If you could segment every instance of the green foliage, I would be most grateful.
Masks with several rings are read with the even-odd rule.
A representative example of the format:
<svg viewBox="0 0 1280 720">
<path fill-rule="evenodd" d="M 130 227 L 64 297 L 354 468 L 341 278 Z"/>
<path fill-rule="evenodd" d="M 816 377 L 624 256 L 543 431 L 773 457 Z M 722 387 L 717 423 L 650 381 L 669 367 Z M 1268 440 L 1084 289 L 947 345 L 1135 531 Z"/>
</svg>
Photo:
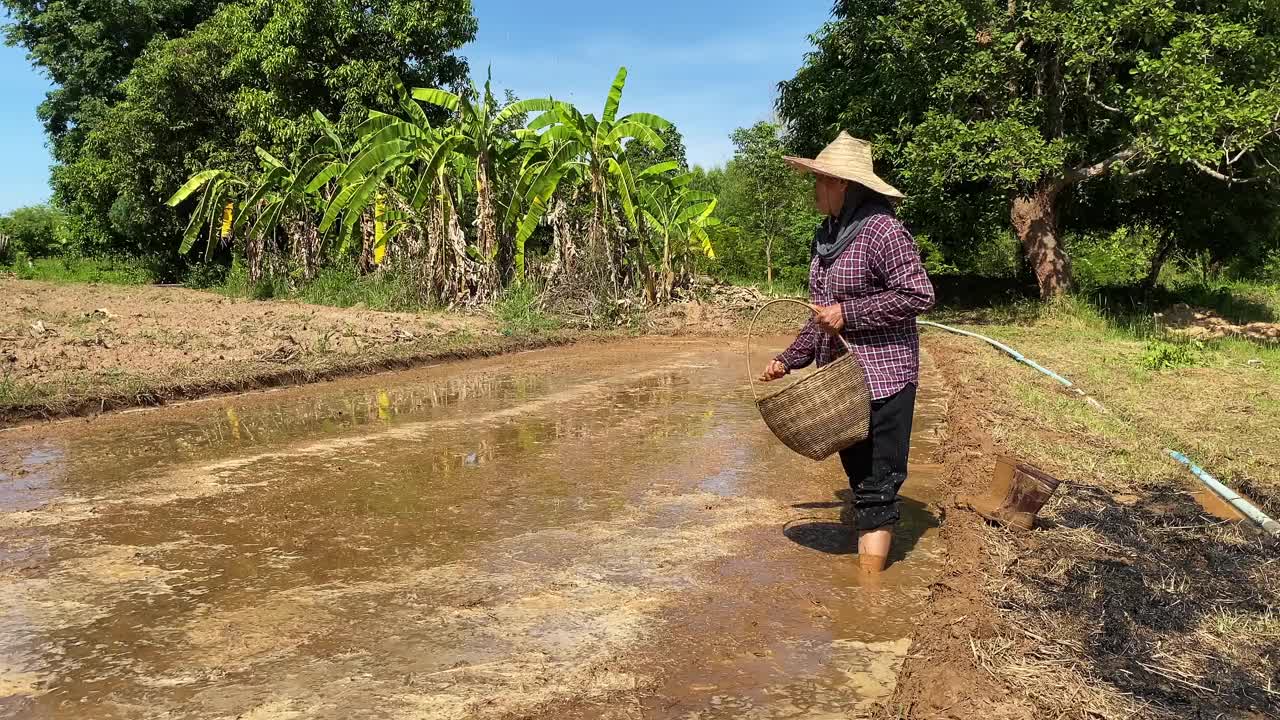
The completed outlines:
<svg viewBox="0 0 1280 720">
<path fill-rule="evenodd" d="M 1110 233 L 1088 233 L 1070 236 L 1067 240 L 1067 246 L 1072 255 L 1076 277 L 1082 289 L 1089 290 L 1102 287 L 1133 285 L 1142 282 L 1151 270 L 1152 258 L 1160 242 L 1155 232 L 1148 228 L 1134 228 L 1123 226 Z"/>
<path fill-rule="evenodd" d="M 544 311 L 542 294 L 532 282 L 516 282 L 503 292 L 494 307 L 495 315 L 500 323 L 502 334 L 509 336 L 534 335 L 559 328 L 559 321 Z"/>
<path fill-rule="evenodd" d="M 39 258 L 60 253 L 65 245 L 65 217 L 62 212 L 48 205 L 36 205 L 19 208 L 0 218 L 0 234 L 6 237 L 7 241 L 4 248 L 0 248 L 0 260 L 12 257 L 19 253 L 32 258 Z"/>
<path fill-rule="evenodd" d="M 901 209 L 905 220 L 956 265 L 1005 233 L 1013 199 L 1032 195 L 1044 206 L 1042 221 L 1021 227 L 1023 243 L 1038 250 L 1050 247 L 1061 198 L 1076 206 L 1064 219 L 1069 231 L 1084 232 L 1094 209 L 1110 198 L 1123 201 L 1122 221 L 1088 229 L 1110 233 L 1125 224 L 1151 226 L 1172 243 L 1205 244 L 1204 235 L 1189 233 L 1187 223 L 1249 207 L 1243 216 L 1256 217 L 1254 187 L 1262 195 L 1280 160 L 1280 4 L 1259 2 L 1218 3 L 1076 0 L 1042 5 L 989 0 L 957 4 L 912 0 L 839 1 L 832 18 L 814 37 L 816 47 L 794 78 L 782 84 L 778 110 L 786 120 L 793 151 L 814 154 L 842 128 L 875 141 L 878 167 L 909 196 Z M 1226 242 L 1257 241 L 1250 232 Z M 1204 183 L 1218 183 L 1217 190 L 1199 191 Z"/>
<path fill-rule="evenodd" d="M 719 187 L 720 217 L 737 232 L 721 243 L 718 273 L 727 278 L 762 282 L 766 285 L 779 280 L 791 285 L 807 286 L 812 237 L 820 218 L 814 207 L 812 180 L 790 168 L 783 160 L 784 149 L 779 126 L 762 122 L 733 132 L 736 154 L 722 174 L 704 181 Z"/>
<path fill-rule="evenodd" d="M 95 283 L 129 285 L 149 284 L 156 281 L 155 271 L 143 261 L 131 258 L 85 257 L 70 255 L 32 259 L 20 254 L 9 268 L 18 278 L 58 283 Z"/>
<path fill-rule="evenodd" d="M 170 254 L 180 219 L 162 204 L 194 170 L 214 166 L 241 177 L 253 171 L 255 146 L 284 159 L 319 135 L 311 111 L 324 111 L 347 134 L 374 108 L 392 109 L 401 77 L 417 85 L 450 85 L 465 77 L 465 61 L 451 53 L 474 37 L 476 26 L 469 0 L 440 0 L 430 3 L 390 0 L 359 4 L 168 0 L 136 7 L 134 3 L 51 3 L 5 0 L 14 17 L 9 41 L 25 46 L 58 86 L 41 109 L 55 149 L 54 199 L 72 215 L 67 226 L 73 243 L 87 250 L 113 249 L 137 254 Z"/>
<path fill-rule="evenodd" d="M 218 289 L 227 283 L 232 268 L 221 262 L 200 261 L 189 265 L 183 279 L 183 285 L 189 288 L 198 289 Z"/>
<path fill-rule="evenodd" d="M 227 280 L 233 291 L 257 297 L 321 293 L 318 301 L 334 303 L 340 294 L 323 273 L 325 267 L 350 262 L 349 248 L 359 249 L 354 266 L 360 277 L 373 272 L 389 259 L 402 269 L 417 304 L 479 303 L 494 300 L 505 285 L 531 282 L 526 264 L 526 246 L 554 204 L 558 223 L 573 222 L 564 198 L 588 199 L 587 272 L 610 279 L 612 293 L 652 288 L 651 262 L 660 266 L 664 298 L 677 282 L 686 282 L 699 257 L 714 258 L 715 197 L 689 187 L 707 173 L 672 175 L 682 164 L 676 159 L 633 170 L 630 159 L 642 144 L 660 152 L 671 124 L 650 113 L 618 114 L 627 73 L 623 67 L 612 85 L 600 120 L 567 103 L 541 98 L 496 100 L 489 83 L 459 94 L 440 88 L 406 88 L 394 82 L 396 113 L 372 110 L 354 130 L 355 142 L 345 142 L 338 126 L 317 110 L 311 117 L 321 136 L 308 151 L 282 161 L 264 147 L 255 148 L 261 168 L 242 177 L 229 169 L 197 169 L 168 199 L 175 208 L 196 197 L 179 252 L 189 252 L 207 227 L 206 258 L 221 244 L 232 244 L 245 266 Z M 578 253 L 556 243 L 579 241 L 557 225 L 550 250 L 537 259 L 553 279 L 556 274 L 577 282 Z M 431 111 L 446 114 L 443 123 L 433 123 Z"/>
<path fill-rule="evenodd" d="M 632 168 L 647 168 L 664 162 L 673 161 L 677 163 L 677 170 L 683 173 L 689 171 L 689 167 L 686 150 L 682 133 L 673 125 L 657 132 L 662 142 L 662 149 L 657 149 L 647 143 L 639 142 L 628 143 L 624 153 L 625 159 Z"/>
<path fill-rule="evenodd" d="M 690 188 L 693 177 L 692 172 L 670 177 L 664 174 L 678 169 L 676 161 L 666 161 L 642 171 L 639 177 L 650 181 L 637 195 L 637 209 L 629 214 L 635 229 L 645 228 L 650 241 L 640 252 L 647 255 L 645 266 L 657 266 L 658 276 L 656 299 L 664 301 L 672 299 L 675 286 L 684 281 L 699 257 L 714 261 L 716 254 L 713 238 L 722 221 L 714 215 L 718 201 L 715 195 Z"/>
<path fill-rule="evenodd" d="M 1203 366 L 1205 362 L 1205 355 L 1206 349 L 1203 343 L 1199 341 L 1173 342 L 1158 339 L 1149 341 L 1140 362 L 1141 366 L 1147 370 L 1156 371 Z"/>
</svg>

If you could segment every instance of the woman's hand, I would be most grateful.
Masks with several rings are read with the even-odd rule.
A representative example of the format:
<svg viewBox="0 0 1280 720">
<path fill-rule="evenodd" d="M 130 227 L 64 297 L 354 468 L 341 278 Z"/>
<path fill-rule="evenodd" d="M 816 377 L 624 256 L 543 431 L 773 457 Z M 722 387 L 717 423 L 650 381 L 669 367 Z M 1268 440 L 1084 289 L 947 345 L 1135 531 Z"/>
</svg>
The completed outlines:
<svg viewBox="0 0 1280 720">
<path fill-rule="evenodd" d="M 770 362 L 758 380 L 762 382 L 771 382 L 785 376 L 788 372 L 786 366 L 780 361 L 775 359 Z"/>
<path fill-rule="evenodd" d="M 843 315 L 843 311 L 839 303 L 824 307 L 818 307 L 815 313 L 814 319 L 817 325 L 825 332 L 830 335 L 837 335 L 844 329 L 845 323 Z"/>
</svg>

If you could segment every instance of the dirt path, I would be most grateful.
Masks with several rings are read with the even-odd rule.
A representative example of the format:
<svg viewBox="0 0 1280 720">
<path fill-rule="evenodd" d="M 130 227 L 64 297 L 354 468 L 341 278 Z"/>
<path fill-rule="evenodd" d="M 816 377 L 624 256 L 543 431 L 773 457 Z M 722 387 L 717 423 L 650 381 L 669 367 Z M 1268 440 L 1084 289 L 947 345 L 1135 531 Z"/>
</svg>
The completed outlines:
<svg viewBox="0 0 1280 720">
<path fill-rule="evenodd" d="M 859 582 L 847 529 L 839 524 L 841 479 L 837 463 L 813 464 L 789 453 L 763 429 L 748 396 L 739 348 L 717 341 L 650 341 L 543 351 L 257 395 L 230 397 L 71 425 L 20 428 L 5 433 L 0 488 L 0 715 L 19 718 L 179 716 L 197 718 L 513 717 L 792 718 L 857 717 L 889 693 L 940 561 L 933 500 L 942 494 L 933 466 L 914 467 L 893 567 L 876 587 Z M 915 441 L 917 458 L 930 456 L 944 399 L 931 371 L 925 383 Z"/>
</svg>

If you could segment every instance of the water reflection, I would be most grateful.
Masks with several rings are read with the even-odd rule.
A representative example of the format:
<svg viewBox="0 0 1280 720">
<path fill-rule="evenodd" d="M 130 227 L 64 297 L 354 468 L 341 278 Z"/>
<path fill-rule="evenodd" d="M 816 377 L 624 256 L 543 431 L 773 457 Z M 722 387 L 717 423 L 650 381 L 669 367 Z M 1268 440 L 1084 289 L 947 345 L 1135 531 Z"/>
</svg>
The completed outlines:
<svg viewBox="0 0 1280 720">
<path fill-rule="evenodd" d="M 752 617 L 771 623 L 773 640 L 802 643 L 757 672 L 765 684 L 784 674 L 825 673 L 836 620 L 816 625 L 796 596 L 821 597 L 829 617 L 858 624 L 855 607 L 880 624 L 856 630 L 875 640 L 900 632 L 900 621 L 926 583 L 904 570 L 892 603 L 866 604 L 844 575 L 845 559 L 814 551 L 833 535 L 816 526 L 797 534 L 804 512 L 787 506 L 827 496 L 841 482 L 831 469 L 796 457 L 768 435 L 742 387 L 740 357 L 708 343 L 684 360 L 670 347 L 640 344 L 592 353 L 561 350 L 511 360 L 211 403 L 167 413 L 121 417 L 31 442 L 23 451 L 36 469 L 0 476 L 0 492 L 27 498 L 48 490 L 32 524 L 15 524 L 0 546 L 45 549 L 29 568 L 11 562 L 0 596 L 0 683 L 22 674 L 39 686 L 19 692 L 15 714 L 54 718 L 74 706 L 85 717 L 109 717 L 105 697 L 126 707 L 193 717 L 235 717 L 250 713 L 268 697 L 304 698 L 343 717 L 367 714 L 369 699 L 425 692 L 433 703 L 447 697 L 482 698 L 518 716 L 517 699 L 549 672 L 591 674 L 598 657 L 645 678 L 723 655 L 722 639 L 748 632 Z M 467 662 L 516 668 L 536 657 L 542 672 L 505 681 L 457 673 L 446 689 L 406 690 L 405 676 L 449 672 Z M 924 572 L 931 516 L 912 507 L 903 525 L 911 572 Z M 705 625 L 686 634 L 663 618 L 668 611 L 696 613 Z M 740 672 L 742 664 L 706 669 L 712 679 Z M 655 648 L 656 660 L 635 654 L 640 646 Z"/>
</svg>

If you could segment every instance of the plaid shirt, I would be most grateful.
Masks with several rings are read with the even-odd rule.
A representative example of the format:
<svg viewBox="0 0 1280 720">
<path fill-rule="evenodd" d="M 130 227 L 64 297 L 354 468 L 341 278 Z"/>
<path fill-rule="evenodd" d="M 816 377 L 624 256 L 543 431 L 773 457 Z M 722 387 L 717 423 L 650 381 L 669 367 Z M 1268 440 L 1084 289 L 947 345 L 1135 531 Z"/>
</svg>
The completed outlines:
<svg viewBox="0 0 1280 720">
<path fill-rule="evenodd" d="M 911 234 L 895 216 L 885 213 L 871 218 L 841 255 L 825 269 L 815 255 L 811 263 L 810 282 L 811 303 L 820 306 L 841 305 L 845 324 L 842 334 L 853 347 L 865 371 L 873 400 L 890 397 L 907 385 L 917 383 L 919 374 L 919 340 L 916 317 L 933 307 L 935 296 Z M 790 348 L 777 358 L 790 370 L 802 368 L 816 360 L 819 367 L 832 362 L 845 352 L 843 344 L 820 329 L 811 318 Z"/>
</svg>

